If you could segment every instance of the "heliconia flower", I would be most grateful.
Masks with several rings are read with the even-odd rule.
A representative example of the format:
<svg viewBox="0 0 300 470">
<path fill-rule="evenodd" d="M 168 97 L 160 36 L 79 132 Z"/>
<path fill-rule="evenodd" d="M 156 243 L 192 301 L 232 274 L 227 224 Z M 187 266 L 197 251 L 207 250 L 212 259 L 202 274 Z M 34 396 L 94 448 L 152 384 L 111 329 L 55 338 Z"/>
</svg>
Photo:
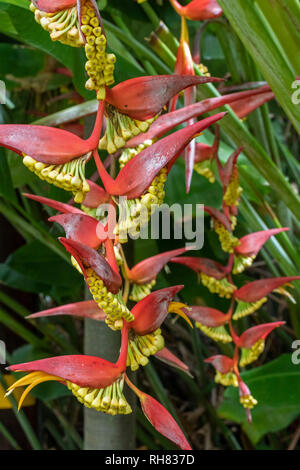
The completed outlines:
<svg viewBox="0 0 300 470">
<path fill-rule="evenodd" d="M 72 213 L 70 214 L 61 214 L 53 216 L 48 219 L 51 222 L 55 222 L 61 225 L 64 229 L 66 233 L 66 238 L 81 243 L 94 249 L 98 249 L 103 242 L 107 239 L 107 234 L 102 237 L 104 238 L 99 238 L 98 233 L 101 233 L 97 230 L 100 223 L 94 218 L 88 215 L 84 214 L 77 214 Z M 104 231 L 104 225 L 101 231 L 102 234 Z"/>
<path fill-rule="evenodd" d="M 122 340 L 119 358 L 116 363 L 112 363 L 104 359 L 92 356 L 79 355 L 61 356 L 43 359 L 23 364 L 14 365 L 7 368 L 11 371 L 22 372 L 31 372 L 12 385 L 8 390 L 8 394 L 13 392 L 15 388 L 26 385 L 29 385 L 23 393 L 19 402 L 19 410 L 28 393 L 38 384 L 49 381 L 59 381 L 66 385 L 72 392 L 80 402 L 87 406 L 111 415 L 131 413 L 131 408 L 123 394 L 124 374 L 126 366 L 126 362 L 128 342 L 128 331 L 125 327 L 122 331 Z"/>
<path fill-rule="evenodd" d="M 137 395 L 139 397 L 143 412 L 147 418 L 157 431 L 170 440 L 176 444 L 180 449 L 185 450 L 191 450 L 191 448 L 183 433 L 178 425 L 174 419 L 166 409 L 156 400 L 150 396 L 140 391 L 127 377 L 125 379 L 127 384 Z"/>
<path fill-rule="evenodd" d="M 215 382 L 223 385 L 224 386 L 233 386 L 238 387 L 238 380 L 236 375 L 233 370 L 234 366 L 234 360 L 226 356 L 222 355 L 215 355 L 205 359 L 205 363 L 211 363 L 216 370 Z"/>
<path fill-rule="evenodd" d="M 196 327 L 200 329 L 204 333 L 208 336 L 216 341 L 219 341 L 223 343 L 228 343 L 233 341 L 225 326 L 230 319 L 232 314 L 231 310 L 226 314 L 216 309 L 204 306 L 191 306 L 185 313 L 196 322 Z"/>
<path fill-rule="evenodd" d="M 262 93 L 255 95 L 251 96 L 246 100 L 244 99 L 237 101 L 230 105 L 239 118 L 242 119 L 246 118 L 249 114 L 264 104 L 275 98 L 274 92 L 267 90 Z"/>
<path fill-rule="evenodd" d="M 199 280 L 201 280 L 202 284 L 208 288 L 210 292 L 217 293 L 220 297 L 231 298 L 233 294 L 236 289 L 235 285 L 228 281 L 227 277 L 227 269 L 219 263 L 213 260 L 205 258 L 187 257 L 181 257 L 177 258 L 172 258 L 170 262 L 184 265 L 188 267 L 197 273 Z"/>
<path fill-rule="evenodd" d="M 281 326 L 285 324 L 284 320 L 275 322 L 258 325 L 254 327 L 247 329 L 239 338 L 231 327 L 232 336 L 234 342 L 241 350 L 240 366 L 243 367 L 257 360 L 258 358 L 264 350 L 265 344 L 265 340 L 270 333 L 276 328 Z"/>
<path fill-rule="evenodd" d="M 69 132 L 51 127 L 31 125 L 5 124 L 0 126 L 0 145 L 12 150 L 22 156 L 24 165 L 42 179 L 68 191 L 72 191 L 75 196 L 75 202 L 82 202 L 90 188 L 85 178 L 85 166 L 91 157 L 92 151 L 97 148 L 102 126 L 103 110 L 103 104 L 100 103 L 98 109 L 97 116 L 93 131 L 89 139 L 84 140 Z"/>
<path fill-rule="evenodd" d="M 146 76 L 138 77 L 128 80 L 117 85 L 111 89 L 106 89 L 106 107 L 107 127 L 106 132 L 100 141 L 99 146 L 100 149 L 105 149 L 110 153 L 115 153 L 117 149 L 124 147 L 127 141 L 141 133 L 147 131 L 152 123 L 172 97 L 176 95 L 181 91 L 188 87 L 209 82 L 219 82 L 223 80 L 215 77 L 198 77 L 187 75 L 159 75 L 155 76 Z"/>
<path fill-rule="evenodd" d="M 95 161 L 97 165 L 98 171 L 107 192 L 113 196 L 126 196 L 127 200 L 121 199 L 123 206 L 120 203 L 120 212 L 124 215 L 116 228 L 116 235 L 121 234 L 120 241 L 127 240 L 127 233 L 130 232 L 136 234 L 137 227 L 144 225 L 148 220 L 153 210 L 163 203 L 164 195 L 164 184 L 167 178 L 167 174 L 185 147 L 198 133 L 225 116 L 226 113 L 220 113 L 203 120 L 193 125 L 180 130 L 155 143 L 141 152 L 129 161 L 121 170 L 114 181 L 106 171 L 99 157 L 97 152 L 94 152 Z M 140 177 L 136 178 L 137 173 Z"/>
<path fill-rule="evenodd" d="M 212 218 L 214 222 L 214 229 L 218 236 L 222 247 L 223 251 L 230 253 L 234 252 L 235 247 L 239 245 L 239 239 L 235 237 L 232 233 L 232 224 L 224 214 L 216 209 L 208 206 L 204 206 L 204 211 L 208 213 Z"/>
<path fill-rule="evenodd" d="M 98 307 L 94 300 L 89 300 L 56 307 L 32 314 L 26 317 L 28 319 L 33 319 L 65 315 L 83 319 L 88 318 L 98 321 L 105 321 L 106 316 L 105 312 Z M 190 375 L 188 366 L 185 364 L 166 348 L 162 349 L 157 350 L 154 356 L 161 361 Z M 132 328 L 132 323 L 126 325 L 133 331 L 129 332 L 131 340 L 135 335 L 131 332 L 134 332 L 134 328 Z M 174 303 L 170 302 L 167 310 L 174 308 Z M 138 364 L 135 358 L 132 364 L 136 364 L 138 369 Z M 146 343 L 144 343 L 141 349 L 145 349 Z M 150 352 L 147 347 L 146 350 L 147 355 Z M 135 355 L 135 350 L 131 353 L 133 354 L 132 359 Z M 154 337 L 150 335 L 150 342 Z M 155 337 L 156 345 L 159 345 Z M 151 326 L 153 324 L 153 320 L 150 323 Z M 163 340 L 159 342 L 163 345 Z M 156 307 L 155 303 L 153 307 Z M 147 342 L 147 336 L 145 341 Z"/>
<path fill-rule="evenodd" d="M 128 141 L 125 146 L 128 148 L 135 148 L 142 144 L 148 140 L 150 141 L 161 137 L 178 125 L 203 114 L 214 110 L 227 104 L 233 103 L 237 101 L 242 101 L 247 102 L 252 97 L 264 92 L 267 86 L 249 90 L 206 99 L 188 106 L 186 106 L 175 111 L 159 116 L 151 125 L 148 131 L 133 138 Z"/>
<path fill-rule="evenodd" d="M 242 192 L 242 188 L 240 187 L 239 176 L 237 168 L 237 160 L 240 155 L 242 151 L 242 148 L 239 148 L 230 156 L 223 168 L 221 166 L 218 158 L 216 155 L 219 168 L 220 178 L 224 189 L 223 204 L 231 209 L 232 206 L 238 206 L 240 197 Z"/>
<path fill-rule="evenodd" d="M 107 315 L 105 321 L 112 329 L 121 329 L 123 326 L 123 318 L 128 322 L 133 321 L 134 317 L 123 301 L 120 291 L 122 281 L 119 273 L 115 271 L 101 254 L 91 248 L 86 246 L 81 243 L 66 239 L 60 238 L 61 242 L 67 250 L 77 261 L 81 269 L 94 300 L 98 305 L 100 309 L 104 311 Z"/>
<path fill-rule="evenodd" d="M 249 283 L 239 289 L 235 291 L 234 295 L 238 303 L 237 308 L 232 318 L 236 320 L 251 314 L 258 310 L 261 306 L 261 305 L 267 301 L 267 295 L 284 285 L 295 280 L 299 280 L 300 276 L 291 276 L 289 277 L 280 277 L 276 278 L 262 279 L 255 281 Z"/>
<path fill-rule="evenodd" d="M 155 284 L 157 275 L 172 258 L 180 255 L 186 252 L 187 248 L 186 247 L 165 252 L 146 259 L 137 264 L 131 270 L 125 263 L 125 272 L 126 276 L 133 284 L 130 299 L 138 302 L 151 293 L 151 289 Z"/>
<path fill-rule="evenodd" d="M 218 0 L 193 0 L 185 6 L 183 6 L 176 0 L 170 0 L 171 4 L 179 15 L 191 20 L 199 21 L 217 18 L 222 15 L 223 12 L 217 1 Z"/>
<path fill-rule="evenodd" d="M 137 370 L 140 365 L 144 366 L 149 362 L 148 357 L 155 354 L 164 347 L 164 339 L 161 333 L 160 327 L 169 313 L 175 313 L 182 317 L 192 326 L 184 310 L 188 307 L 182 303 L 172 301 L 175 296 L 184 286 L 180 285 L 167 288 L 156 291 L 150 294 L 137 303 L 132 309 L 132 313 L 134 320 L 128 325 L 131 330 L 129 339 L 129 343 L 127 364 L 133 370 Z"/>
<path fill-rule="evenodd" d="M 289 230 L 289 228 L 285 227 L 283 228 L 278 228 L 265 230 L 248 234 L 240 239 L 240 245 L 235 248 L 234 252 L 236 256 L 235 257 L 233 271 L 234 274 L 238 274 L 244 271 L 245 268 L 251 266 L 258 253 L 266 242 L 268 241 L 270 237 L 279 233 Z"/>
</svg>

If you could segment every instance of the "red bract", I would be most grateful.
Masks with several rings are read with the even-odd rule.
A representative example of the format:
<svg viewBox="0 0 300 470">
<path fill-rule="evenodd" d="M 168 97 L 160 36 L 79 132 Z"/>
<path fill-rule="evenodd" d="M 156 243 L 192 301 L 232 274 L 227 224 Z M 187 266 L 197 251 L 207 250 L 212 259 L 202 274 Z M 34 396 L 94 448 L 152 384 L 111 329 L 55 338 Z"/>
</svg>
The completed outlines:
<svg viewBox="0 0 300 470">
<path fill-rule="evenodd" d="M 241 92 L 234 93 L 222 96 L 206 99 L 188 106 L 186 106 L 175 111 L 159 116 L 153 123 L 148 131 L 130 139 L 126 144 L 126 148 L 134 148 L 141 144 L 146 140 L 156 139 L 161 137 L 178 125 L 191 119 L 199 116 L 204 113 L 212 111 L 227 104 L 233 103 L 237 101 L 242 101 L 247 102 L 250 97 L 258 95 L 264 91 L 265 87 L 259 88 Z"/>
<path fill-rule="evenodd" d="M 159 114 L 163 108 L 170 100 L 174 96 L 184 89 L 190 86 L 211 82 L 221 82 L 223 79 L 212 77 L 199 77 L 175 75 L 159 75 L 157 76 L 146 76 L 134 78 L 121 83 L 111 89 L 107 89 L 106 98 L 107 103 L 111 104 L 121 112 L 133 119 L 144 121 L 152 118 Z"/>
<path fill-rule="evenodd" d="M 169 312 L 169 307 L 170 303 L 178 292 L 183 289 L 183 285 L 170 287 L 156 291 L 150 294 L 135 305 L 132 310 L 132 313 L 134 317 L 134 321 L 130 323 L 130 327 L 133 328 L 136 333 L 141 336 L 151 333 L 161 326 Z"/>
<path fill-rule="evenodd" d="M 191 450 L 191 448 L 183 433 L 174 419 L 166 409 L 156 400 L 150 396 L 142 392 L 126 377 L 125 379 L 130 388 L 136 393 L 140 400 L 141 405 L 144 413 L 147 418 L 156 430 L 173 442 L 179 447 L 183 450 Z"/>
<path fill-rule="evenodd" d="M 225 314 L 220 311 L 216 309 L 204 306 L 192 306 L 187 310 L 185 311 L 188 316 L 197 322 L 198 322 L 205 326 L 213 328 L 221 326 L 226 324 L 231 317 L 231 311 Z"/>
<path fill-rule="evenodd" d="M 187 6 L 183 6 L 176 0 L 170 0 L 170 2 L 178 14 L 191 20 L 198 21 L 213 19 L 221 16 L 223 12 L 217 1 L 218 0 L 192 0 Z"/>
<path fill-rule="evenodd" d="M 83 140 L 70 132 L 60 129 L 45 126 L 14 124 L 4 124 L 0 126 L 0 145 L 14 151 L 20 155 L 28 155 L 43 163 L 49 163 L 53 165 L 59 165 L 64 164 L 78 157 L 86 155 L 98 146 L 102 125 L 103 103 L 99 103 L 97 117 L 93 132 L 89 139 Z"/>
<path fill-rule="evenodd" d="M 136 265 L 131 269 L 126 269 L 127 278 L 135 283 L 140 285 L 148 283 L 155 279 L 158 274 L 163 268 L 173 257 L 178 256 L 187 251 L 186 247 L 174 250 L 165 252 L 144 260 Z"/>
<path fill-rule="evenodd" d="M 109 201 L 109 196 L 107 192 L 101 187 L 97 184 L 89 180 L 87 180 L 88 183 L 90 187 L 90 191 L 87 193 L 83 202 L 84 206 L 85 206 L 89 208 L 98 208 L 100 205 Z"/>
<path fill-rule="evenodd" d="M 300 280 L 300 276 L 291 276 L 287 277 L 280 277 L 276 278 L 262 279 L 248 283 L 240 289 L 236 290 L 234 294 L 237 299 L 242 301 L 251 303 L 256 302 L 272 292 L 274 290 L 285 284 L 296 280 Z"/>
<path fill-rule="evenodd" d="M 77 4 L 77 0 L 32 0 L 32 3 L 40 10 L 49 13 L 54 13 L 62 10 L 71 8 Z"/>
<path fill-rule="evenodd" d="M 49 219 L 50 222 L 55 222 L 61 225 L 64 229 L 66 233 L 66 237 L 71 240 L 76 241 L 94 249 L 98 249 L 104 240 L 106 240 L 107 236 L 99 239 L 97 230 L 98 226 L 102 224 L 92 217 L 88 215 L 82 214 L 72 214 L 62 214 L 51 217 Z M 101 231 L 101 233 L 104 233 L 104 226 Z"/>
<path fill-rule="evenodd" d="M 69 252 L 76 260 L 79 264 L 86 278 L 87 277 L 86 270 L 87 268 L 91 268 L 101 279 L 109 291 L 115 294 L 118 292 L 122 284 L 122 281 L 118 273 L 113 270 L 110 265 L 101 254 L 91 248 L 86 246 L 81 243 L 72 240 L 68 240 L 64 238 L 60 238 L 60 241 Z"/>
<path fill-rule="evenodd" d="M 283 228 L 278 228 L 272 229 L 251 233 L 245 236 L 240 239 L 240 245 L 235 248 L 235 253 L 244 256 L 253 256 L 257 254 L 265 243 L 266 243 L 271 236 L 275 235 L 284 231 L 288 231 L 290 228 L 285 227 Z"/>
<path fill-rule="evenodd" d="M 248 116 L 252 112 L 275 97 L 274 93 L 270 91 L 266 91 L 260 94 L 249 97 L 247 100 L 243 99 L 236 102 L 230 105 L 239 118 L 242 119 Z"/>
<path fill-rule="evenodd" d="M 222 374 L 226 374 L 230 372 L 233 369 L 234 363 L 233 359 L 223 355 L 215 355 L 205 359 L 205 362 L 208 363 L 212 364 L 216 370 L 220 372 Z"/>
<path fill-rule="evenodd" d="M 194 271 L 198 274 L 202 272 L 208 276 L 213 277 L 218 280 L 223 279 L 226 275 L 226 268 L 219 263 L 213 260 L 205 258 L 187 257 L 182 257 L 178 258 L 171 258 L 170 262 L 184 265 L 188 267 Z"/>
<path fill-rule="evenodd" d="M 44 197 L 32 194 L 24 193 L 23 194 L 24 196 L 29 199 L 39 202 L 48 206 L 62 213 L 67 214 L 84 214 L 84 212 L 77 208 L 69 204 L 66 204 L 59 201 L 54 200 Z"/>
<path fill-rule="evenodd" d="M 93 300 L 89 300 L 76 303 L 68 304 L 50 309 L 38 312 L 26 317 L 30 319 L 55 316 L 66 315 L 82 318 L 90 318 L 95 320 L 102 321 L 105 319 L 105 314 L 97 305 Z"/>
<path fill-rule="evenodd" d="M 8 369 L 12 371 L 32 372 L 37 371 L 56 376 L 64 381 L 69 381 L 83 387 L 90 387 L 98 389 L 105 388 L 114 382 L 124 371 L 126 367 L 127 350 L 128 342 L 128 332 L 125 327 L 122 333 L 122 343 L 119 358 L 115 364 L 98 357 L 82 355 L 71 355 L 54 357 L 11 366 Z"/>
<path fill-rule="evenodd" d="M 239 338 L 234 333 L 233 337 L 235 344 L 241 348 L 245 348 L 249 349 L 253 347 L 259 340 L 265 340 L 268 335 L 276 328 L 281 326 L 286 323 L 283 321 L 277 321 L 279 322 L 274 322 L 260 325 L 250 328 L 243 333 Z"/>
<path fill-rule="evenodd" d="M 158 351 L 155 355 L 156 358 L 165 363 L 188 374 L 188 375 L 192 376 L 189 372 L 189 367 L 183 362 L 174 355 L 171 351 L 166 348 L 161 349 L 163 350 Z"/>
<path fill-rule="evenodd" d="M 114 181 L 106 171 L 97 154 L 95 154 L 96 162 L 100 176 L 107 192 L 112 195 L 125 195 L 130 199 L 135 199 L 142 195 L 146 189 L 148 189 L 156 175 L 166 166 L 170 169 L 187 144 L 200 132 L 224 117 L 227 113 L 221 113 L 205 119 L 193 125 L 180 130 L 152 145 L 141 152 L 129 161 L 120 172 Z M 136 175 L 141 175 L 137 180 Z"/>
</svg>

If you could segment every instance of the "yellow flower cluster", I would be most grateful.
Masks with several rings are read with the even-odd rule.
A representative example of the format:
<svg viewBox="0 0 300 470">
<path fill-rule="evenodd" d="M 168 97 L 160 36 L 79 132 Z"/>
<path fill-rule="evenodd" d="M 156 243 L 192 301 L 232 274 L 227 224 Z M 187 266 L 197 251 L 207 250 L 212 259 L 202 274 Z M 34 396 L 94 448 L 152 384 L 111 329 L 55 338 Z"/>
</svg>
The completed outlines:
<svg viewBox="0 0 300 470">
<path fill-rule="evenodd" d="M 264 350 L 265 345 L 265 341 L 263 339 L 259 339 L 252 347 L 253 348 L 242 348 L 241 351 L 240 367 L 244 367 L 248 365 L 257 360 Z"/>
<path fill-rule="evenodd" d="M 242 395 L 240 398 L 240 402 L 243 406 L 245 408 L 251 409 L 255 406 L 256 406 L 258 402 L 253 396 L 248 394 L 249 395 Z"/>
<path fill-rule="evenodd" d="M 114 82 L 114 71 L 116 59 L 115 54 L 106 54 L 107 41 L 100 26 L 97 16 L 92 4 L 90 2 L 86 2 L 82 9 L 81 22 L 81 30 L 86 40 L 85 49 L 85 53 L 88 60 L 85 65 L 86 72 L 88 73 L 89 78 L 85 85 L 88 90 L 96 90 L 98 100 L 105 100 L 105 86 L 111 86 Z"/>
<path fill-rule="evenodd" d="M 218 280 L 213 277 L 208 276 L 204 273 L 200 273 L 200 278 L 203 285 L 208 288 L 211 293 L 215 293 L 219 295 L 221 297 L 230 299 L 236 289 L 236 286 L 230 283 L 226 278 L 219 280 Z"/>
<path fill-rule="evenodd" d="M 215 181 L 215 176 L 213 172 L 210 167 L 210 165 L 208 161 L 202 161 L 204 162 L 195 163 L 194 166 L 194 170 L 199 174 L 207 179 L 210 183 L 214 183 Z"/>
<path fill-rule="evenodd" d="M 251 303 L 240 301 L 238 301 L 238 304 L 233 316 L 233 320 L 238 320 L 255 312 L 256 311 L 268 300 L 267 297 L 265 297 L 255 302 Z"/>
<path fill-rule="evenodd" d="M 83 39 L 79 29 L 78 11 L 76 6 L 53 13 L 49 13 L 38 10 L 32 2 L 30 5 L 30 10 L 34 13 L 35 19 L 42 27 L 42 28 L 50 33 L 50 37 L 52 41 L 59 41 L 64 44 L 74 47 L 80 47 L 84 45 Z"/>
<path fill-rule="evenodd" d="M 196 327 L 198 328 L 205 334 L 209 337 L 218 342 L 218 341 L 224 343 L 228 343 L 232 342 L 232 338 L 228 333 L 225 327 L 224 326 L 214 327 L 209 327 L 202 324 L 198 322 L 196 322 Z"/>
<path fill-rule="evenodd" d="M 216 220 L 214 223 L 214 229 L 217 234 L 218 234 L 219 238 L 223 251 L 230 253 L 233 253 L 235 247 L 239 245 L 239 239 L 233 236 L 233 234 L 226 229 L 223 224 Z"/>
<path fill-rule="evenodd" d="M 239 202 L 239 199 L 243 191 L 243 190 L 240 185 L 238 175 L 234 175 L 231 180 L 226 190 L 223 200 L 227 206 L 238 206 Z"/>
<path fill-rule="evenodd" d="M 151 293 L 152 288 L 156 285 L 156 280 L 154 280 L 144 285 L 133 284 L 130 297 L 128 298 L 133 301 L 138 302 L 144 298 Z"/>
<path fill-rule="evenodd" d="M 61 165 L 54 165 L 42 163 L 27 155 L 23 154 L 23 163 L 29 170 L 33 172 L 42 180 L 46 180 L 47 182 L 52 184 L 67 191 L 70 191 L 74 194 L 75 202 L 80 204 L 84 200 L 86 193 L 90 191 L 90 187 L 85 178 L 85 165 L 90 158 L 90 154 L 88 154 Z"/>
<path fill-rule="evenodd" d="M 165 195 L 164 186 L 167 179 L 167 169 L 163 168 L 154 179 L 151 184 L 146 193 L 137 199 L 127 200 L 122 201 L 119 205 L 120 215 L 119 221 L 115 229 L 115 234 L 119 236 L 120 243 L 127 243 L 129 233 L 133 236 L 138 234 L 142 226 L 146 224 L 151 216 L 159 206 L 163 203 Z"/>
<path fill-rule="evenodd" d="M 230 372 L 226 374 L 222 374 L 221 372 L 217 371 L 215 377 L 215 382 L 224 386 L 232 386 L 237 387 L 238 385 L 238 381 L 235 373 L 231 372 Z"/>
<path fill-rule="evenodd" d="M 107 290 L 103 282 L 98 275 L 94 272 L 92 268 L 86 269 L 86 281 L 88 285 L 94 300 L 98 305 L 100 309 L 104 311 L 106 315 L 106 319 L 105 321 L 110 328 L 116 330 L 122 329 L 123 325 L 123 318 L 128 322 L 134 321 L 134 317 L 130 311 L 124 303 L 120 294 L 115 295 Z"/>
<path fill-rule="evenodd" d="M 148 357 L 155 354 L 159 351 L 164 348 L 164 339 L 161 334 L 161 329 L 156 329 L 153 333 L 143 336 L 139 336 L 132 331 L 130 332 L 130 336 L 128 348 L 127 362 L 127 366 L 131 368 L 132 372 L 138 369 L 140 365 L 145 366 L 149 361 Z"/>
<path fill-rule="evenodd" d="M 131 407 L 128 403 L 123 393 L 124 380 L 123 377 L 114 382 L 113 384 L 103 389 L 85 388 L 67 381 L 67 386 L 78 400 L 80 402 L 85 406 L 89 408 L 93 408 L 98 411 L 101 411 L 109 415 L 126 414 L 130 414 L 132 411 Z"/>
<path fill-rule="evenodd" d="M 240 255 L 235 257 L 234 262 L 233 270 L 233 274 L 238 274 L 242 273 L 245 269 L 251 266 L 253 262 L 256 257 L 256 255 L 250 256 L 240 256 Z"/>
<path fill-rule="evenodd" d="M 105 133 L 99 142 L 99 149 L 106 150 L 111 154 L 124 147 L 125 143 L 133 137 L 138 135 L 142 132 L 147 132 L 150 126 L 158 116 L 145 121 L 141 121 L 131 118 L 125 114 L 120 113 L 113 105 L 106 105 L 106 109 L 107 125 Z"/>
<path fill-rule="evenodd" d="M 119 161 L 120 169 L 121 169 L 134 157 L 139 153 L 153 144 L 155 142 L 152 140 L 145 140 L 144 143 L 135 148 L 130 148 L 124 149 L 120 157 L 119 156 Z"/>
</svg>

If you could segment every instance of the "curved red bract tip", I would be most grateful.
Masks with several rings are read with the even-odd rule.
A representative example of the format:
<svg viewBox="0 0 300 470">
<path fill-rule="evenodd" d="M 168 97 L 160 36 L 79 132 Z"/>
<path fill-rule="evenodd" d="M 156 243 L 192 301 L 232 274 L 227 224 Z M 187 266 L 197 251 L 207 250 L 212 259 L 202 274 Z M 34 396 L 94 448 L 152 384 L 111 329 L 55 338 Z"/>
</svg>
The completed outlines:
<svg viewBox="0 0 300 470">
<path fill-rule="evenodd" d="M 205 359 L 206 364 L 207 363 L 208 363 L 212 364 L 214 368 L 222 374 L 226 374 L 230 372 L 233 369 L 234 363 L 233 359 L 223 355 L 215 355 Z"/>
<path fill-rule="evenodd" d="M 202 272 L 208 276 L 213 277 L 218 280 L 223 279 L 226 275 L 226 268 L 219 263 L 213 260 L 205 258 L 189 257 L 181 257 L 179 258 L 173 258 L 169 261 L 172 263 L 182 264 L 188 267 L 194 271 L 198 274 Z"/>
<path fill-rule="evenodd" d="M 276 328 L 280 327 L 286 323 L 285 321 L 280 321 L 264 324 L 258 325 L 247 330 L 235 341 L 238 346 L 245 348 L 250 348 L 253 346 L 261 339 L 265 340 L 268 335 Z"/>
<path fill-rule="evenodd" d="M 149 258 L 142 261 L 136 265 L 128 271 L 128 279 L 135 282 L 137 284 L 145 284 L 150 282 L 155 279 L 158 274 L 169 261 L 172 257 L 178 256 L 186 252 L 187 248 L 186 247 L 174 250 L 165 252 Z"/>
<path fill-rule="evenodd" d="M 158 75 L 156 76 L 144 76 L 131 79 L 117 85 L 111 89 L 107 89 L 106 101 L 123 113 L 129 116 L 133 119 L 142 120 L 146 120 L 154 117 L 159 114 L 165 105 L 169 102 L 171 98 L 186 88 L 195 85 L 211 82 L 220 82 L 224 79 L 212 77 L 204 77 L 185 75 Z"/>
<path fill-rule="evenodd" d="M 80 318 L 89 318 L 100 321 L 104 321 L 106 316 L 103 310 L 100 309 L 96 303 L 92 300 L 88 300 L 80 302 L 68 304 L 45 310 L 32 314 L 26 317 L 28 319 L 32 319 L 44 317 L 56 316 L 60 316 L 64 315 L 77 317 Z"/>
<path fill-rule="evenodd" d="M 267 242 L 270 237 L 279 233 L 290 230 L 285 226 L 284 228 L 278 228 L 260 231 L 248 234 L 240 239 L 240 245 L 235 248 L 235 253 L 244 256 L 252 256 L 257 254 L 265 243 Z"/>
<path fill-rule="evenodd" d="M 192 306 L 185 310 L 186 315 L 193 319 L 193 320 L 202 324 L 208 327 L 216 327 L 221 326 L 227 323 L 231 316 L 231 312 L 225 314 L 220 311 L 216 309 L 204 306 Z"/>
<path fill-rule="evenodd" d="M 39 371 L 60 377 L 63 381 L 69 381 L 82 387 L 105 388 L 111 384 L 120 376 L 123 371 L 121 367 L 117 365 L 98 357 L 82 355 L 67 355 L 43 359 L 22 364 L 13 365 L 9 367 L 9 370 L 27 372 Z"/>
<path fill-rule="evenodd" d="M 135 318 L 135 320 L 130 323 L 130 327 L 139 335 L 142 336 L 151 333 L 160 327 L 168 314 L 168 308 L 170 303 L 178 292 L 183 289 L 184 285 L 178 285 L 159 290 L 152 293 L 147 296 L 136 304 L 131 311 Z"/>
<path fill-rule="evenodd" d="M 71 240 L 76 241 L 96 250 L 105 239 L 100 239 L 97 234 L 97 230 L 98 224 L 102 224 L 96 219 L 87 215 L 83 214 L 61 214 L 49 218 L 48 220 L 51 222 L 55 222 L 61 225 L 64 229 L 66 233 L 66 237 Z M 103 232 L 104 230 L 100 231 Z"/>
<path fill-rule="evenodd" d="M 197 134 L 224 117 L 226 113 L 222 112 L 205 119 L 172 134 L 155 143 L 141 152 L 129 161 L 120 171 L 116 180 L 108 182 L 107 184 L 103 181 L 108 192 L 113 195 L 126 195 L 128 198 L 133 199 L 141 196 L 144 192 L 151 184 L 153 180 L 160 170 L 168 165 L 169 169 L 174 164 L 176 159 L 182 152 L 186 146 Z M 141 176 L 137 180 L 136 176 L 137 174 Z"/>
<path fill-rule="evenodd" d="M 40 10 L 49 13 L 54 13 L 62 10 L 71 8 L 77 4 L 77 0 L 31 0 L 34 5 Z"/>
<path fill-rule="evenodd" d="M 60 241 L 71 255 L 76 259 L 80 266 L 84 274 L 85 274 L 86 267 L 91 267 L 95 272 L 101 279 L 109 291 L 115 294 L 118 292 L 122 284 L 122 280 L 119 274 L 116 273 L 102 255 L 93 249 L 81 243 L 63 238 L 59 238 Z"/>
<path fill-rule="evenodd" d="M 45 197 L 39 196 L 33 194 L 23 193 L 23 197 L 24 196 L 29 199 L 39 202 L 48 206 L 62 213 L 69 214 L 67 213 L 78 214 L 84 214 L 84 212 L 77 208 L 69 204 L 62 203 L 62 202 L 50 199 Z"/>
<path fill-rule="evenodd" d="M 234 295 L 236 298 L 245 302 L 255 302 L 261 299 L 272 292 L 275 289 L 285 284 L 296 280 L 300 280 L 300 276 L 292 276 L 288 277 L 280 277 L 276 278 L 262 279 L 255 281 L 251 282 L 247 284 L 241 288 L 235 291 Z"/>
</svg>

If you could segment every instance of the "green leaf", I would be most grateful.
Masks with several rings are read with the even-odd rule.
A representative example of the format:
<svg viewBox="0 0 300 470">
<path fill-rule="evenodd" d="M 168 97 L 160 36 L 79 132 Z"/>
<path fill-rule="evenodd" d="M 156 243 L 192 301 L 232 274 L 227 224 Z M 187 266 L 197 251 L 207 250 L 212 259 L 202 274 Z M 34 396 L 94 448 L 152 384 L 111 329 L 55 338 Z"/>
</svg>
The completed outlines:
<svg viewBox="0 0 300 470">
<path fill-rule="evenodd" d="M 0 280 L 6 284 L 25 291 L 42 292 L 45 294 L 52 295 L 57 299 L 63 298 L 71 293 L 77 293 L 81 287 L 82 283 L 82 278 L 72 266 L 66 262 L 49 248 L 37 241 L 33 241 L 14 252 L 7 260 L 5 264 L 0 265 Z"/>
<path fill-rule="evenodd" d="M 291 87 L 296 78 L 296 73 L 292 68 L 287 57 L 284 53 L 282 49 L 279 41 L 275 34 L 272 34 L 272 30 L 262 14 L 258 7 L 253 4 L 253 0 L 237 0 L 233 2 L 223 0 L 219 0 L 220 5 L 223 9 L 225 14 L 231 25 L 238 35 L 274 92 L 276 97 L 295 127 L 298 133 L 300 133 L 300 108 L 292 103 L 291 97 L 292 91 Z"/>
<path fill-rule="evenodd" d="M 290 354 L 284 354 L 275 360 L 267 364 L 242 374 L 243 379 L 250 389 L 253 396 L 258 400 L 258 404 L 252 411 L 253 423 L 249 424 L 246 419 L 245 411 L 239 403 L 238 391 L 232 387 L 228 388 L 225 392 L 223 401 L 218 410 L 219 415 L 223 418 L 232 420 L 242 425 L 243 429 L 255 445 L 266 433 L 279 431 L 289 425 L 300 413 L 300 365 L 293 365 Z"/>
</svg>

